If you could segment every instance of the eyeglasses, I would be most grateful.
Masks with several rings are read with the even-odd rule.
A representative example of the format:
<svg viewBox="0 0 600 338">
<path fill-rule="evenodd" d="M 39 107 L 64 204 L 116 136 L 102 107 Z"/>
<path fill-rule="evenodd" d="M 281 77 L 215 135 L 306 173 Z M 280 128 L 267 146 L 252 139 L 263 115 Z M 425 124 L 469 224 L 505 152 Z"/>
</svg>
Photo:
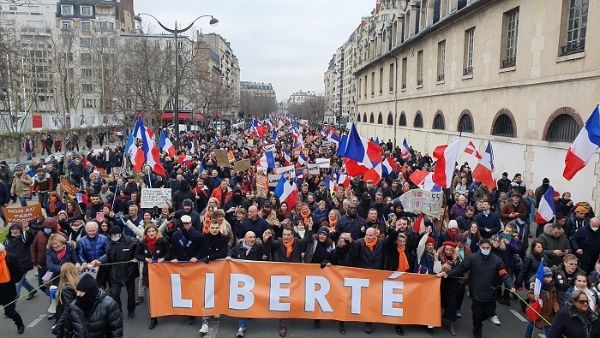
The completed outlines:
<svg viewBox="0 0 600 338">
<path fill-rule="evenodd" d="M 577 303 L 584 304 L 589 304 L 589 300 L 576 300 Z"/>
</svg>

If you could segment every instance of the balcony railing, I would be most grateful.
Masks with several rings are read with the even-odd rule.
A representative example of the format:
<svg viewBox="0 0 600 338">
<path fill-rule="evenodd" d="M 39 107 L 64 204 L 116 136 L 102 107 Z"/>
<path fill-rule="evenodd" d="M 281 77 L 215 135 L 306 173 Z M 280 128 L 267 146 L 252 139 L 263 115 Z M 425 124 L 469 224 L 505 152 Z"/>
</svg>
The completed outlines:
<svg viewBox="0 0 600 338">
<path fill-rule="evenodd" d="M 470 67 L 466 67 L 463 71 L 463 75 L 472 75 L 473 73 L 473 68 L 471 65 Z"/>
<path fill-rule="evenodd" d="M 585 49 L 585 39 L 581 39 L 583 40 L 578 40 L 569 42 L 565 45 L 561 47 L 561 56 L 562 56 L 583 52 Z"/>
<path fill-rule="evenodd" d="M 501 61 L 501 68 L 505 68 L 512 67 L 516 66 L 516 58 L 508 58 Z"/>
<path fill-rule="evenodd" d="M 417 82 L 418 87 L 419 86 L 423 85 L 423 79 L 418 79 Z"/>
<path fill-rule="evenodd" d="M 443 72 L 442 74 L 438 74 L 437 79 L 438 82 L 446 80 L 445 79 L 445 75 Z"/>
</svg>

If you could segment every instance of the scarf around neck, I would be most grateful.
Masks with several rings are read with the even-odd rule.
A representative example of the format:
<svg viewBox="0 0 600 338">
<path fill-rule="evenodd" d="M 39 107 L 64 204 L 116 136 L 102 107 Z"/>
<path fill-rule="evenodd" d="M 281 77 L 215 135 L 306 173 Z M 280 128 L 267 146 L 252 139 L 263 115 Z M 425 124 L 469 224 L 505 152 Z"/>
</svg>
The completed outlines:
<svg viewBox="0 0 600 338">
<path fill-rule="evenodd" d="M 290 257 L 292 253 L 295 240 L 292 237 L 292 240 L 288 243 L 287 243 L 283 241 L 282 242 L 283 245 L 286 250 L 286 258 L 290 258 Z"/>
<path fill-rule="evenodd" d="M 405 272 L 409 271 L 409 264 L 407 256 L 405 251 L 405 247 L 398 247 L 397 245 L 397 250 L 399 257 L 399 259 L 397 271 L 401 272 Z"/>
<path fill-rule="evenodd" d="M 377 237 L 371 242 L 370 243 L 365 240 L 365 245 L 372 251 L 373 251 L 378 241 L 378 238 Z"/>
</svg>

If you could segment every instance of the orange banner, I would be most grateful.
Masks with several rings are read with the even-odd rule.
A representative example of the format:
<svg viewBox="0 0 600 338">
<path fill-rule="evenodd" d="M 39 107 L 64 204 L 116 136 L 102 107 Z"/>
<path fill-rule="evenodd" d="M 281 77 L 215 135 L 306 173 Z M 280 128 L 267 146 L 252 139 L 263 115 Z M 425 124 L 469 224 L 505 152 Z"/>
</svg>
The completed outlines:
<svg viewBox="0 0 600 338">
<path fill-rule="evenodd" d="M 71 195 L 74 195 L 79 192 L 79 189 L 78 189 L 73 185 L 65 178 L 61 178 L 60 183 L 61 183 L 61 187 L 64 193 L 67 193 Z"/>
<path fill-rule="evenodd" d="M 3 207 L 2 211 L 7 223 L 17 223 L 24 224 L 34 219 L 39 218 L 43 216 L 41 206 L 39 203 L 21 207 Z"/>
<path fill-rule="evenodd" d="M 242 318 L 295 318 L 387 323 L 441 326 L 440 281 L 436 276 L 331 266 L 322 269 L 316 264 L 300 264 L 227 260 L 220 260 L 207 263 L 150 263 L 149 270 L 150 313 L 152 317 L 172 315 L 197 316 L 207 316 L 221 314 Z"/>
</svg>

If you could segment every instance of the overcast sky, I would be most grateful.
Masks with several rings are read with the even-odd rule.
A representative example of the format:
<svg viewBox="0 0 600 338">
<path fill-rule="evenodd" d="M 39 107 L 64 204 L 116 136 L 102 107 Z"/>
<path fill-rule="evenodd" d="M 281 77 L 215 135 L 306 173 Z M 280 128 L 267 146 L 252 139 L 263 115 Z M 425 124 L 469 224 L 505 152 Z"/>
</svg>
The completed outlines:
<svg viewBox="0 0 600 338">
<path fill-rule="evenodd" d="M 207 19 L 200 19 L 193 28 L 208 33 L 218 33 L 231 43 L 232 48 L 240 63 L 242 81 L 271 82 L 277 94 L 278 100 L 286 100 L 292 92 L 300 90 L 312 90 L 320 93 L 324 92 L 323 75 L 335 50 L 345 42 L 360 22 L 362 16 L 368 16 L 375 4 L 375 0 L 172 0 L 138 0 L 134 2 L 136 11 L 152 14 L 168 26 L 173 27 L 176 19 L 181 25 L 186 25 L 199 15 L 212 14 L 220 21 L 216 26 L 210 26 Z M 150 17 L 143 17 L 144 25 L 149 24 Z"/>
</svg>

